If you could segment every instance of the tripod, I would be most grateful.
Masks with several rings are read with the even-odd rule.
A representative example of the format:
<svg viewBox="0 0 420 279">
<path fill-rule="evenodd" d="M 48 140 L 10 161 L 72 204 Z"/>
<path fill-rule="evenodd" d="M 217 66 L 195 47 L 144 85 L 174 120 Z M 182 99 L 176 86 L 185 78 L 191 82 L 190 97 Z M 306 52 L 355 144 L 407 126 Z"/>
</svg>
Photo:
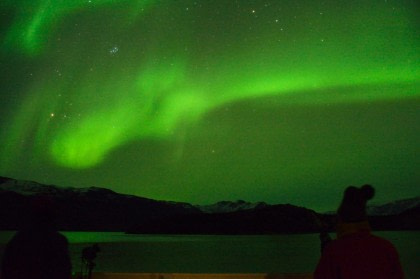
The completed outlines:
<svg viewBox="0 0 420 279">
<path fill-rule="evenodd" d="M 96 265 L 94 261 L 97 255 L 97 254 L 100 250 L 99 246 L 96 244 L 93 245 L 88 247 L 86 247 L 82 250 L 81 263 L 81 268 L 80 279 L 91 279 L 92 275 L 92 271 Z"/>
</svg>

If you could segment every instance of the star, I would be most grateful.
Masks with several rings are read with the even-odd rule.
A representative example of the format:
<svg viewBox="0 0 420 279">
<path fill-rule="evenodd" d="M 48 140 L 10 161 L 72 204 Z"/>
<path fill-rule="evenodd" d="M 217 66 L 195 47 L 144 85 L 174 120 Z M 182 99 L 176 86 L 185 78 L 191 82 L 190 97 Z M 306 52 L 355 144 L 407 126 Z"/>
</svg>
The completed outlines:
<svg viewBox="0 0 420 279">
<path fill-rule="evenodd" d="M 118 46 L 116 46 L 112 47 L 109 51 L 109 52 L 111 55 L 116 54 L 119 50 Z"/>
</svg>

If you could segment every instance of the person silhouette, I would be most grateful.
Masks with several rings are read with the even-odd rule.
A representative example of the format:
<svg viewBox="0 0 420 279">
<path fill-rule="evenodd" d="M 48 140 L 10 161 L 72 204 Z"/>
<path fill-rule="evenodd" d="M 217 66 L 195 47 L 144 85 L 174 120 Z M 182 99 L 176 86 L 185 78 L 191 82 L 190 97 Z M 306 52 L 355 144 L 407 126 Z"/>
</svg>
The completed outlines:
<svg viewBox="0 0 420 279">
<path fill-rule="evenodd" d="M 94 244 L 91 246 L 85 247 L 82 251 L 82 257 L 81 274 L 80 278 L 83 278 L 83 274 L 87 272 L 87 278 L 90 279 L 92 276 L 92 271 L 96 265 L 94 261 L 97 256 L 97 253 L 101 251 L 98 244 Z"/>
<path fill-rule="evenodd" d="M 65 236 L 58 232 L 55 225 L 52 201 L 46 197 L 38 196 L 33 199 L 28 208 L 27 217 L 23 227 L 15 234 L 6 246 L 2 261 L 1 276 L 2 279 L 45 279 L 49 278 L 60 279 L 71 279 L 71 262 L 68 251 L 68 242 Z"/>
<path fill-rule="evenodd" d="M 319 233 L 319 237 L 321 244 L 321 252 L 322 254 L 325 249 L 325 248 L 332 240 L 326 229 L 322 228 L 320 234 Z"/>
<path fill-rule="evenodd" d="M 404 278 L 404 274 L 399 259 L 398 253 L 392 244 L 388 241 L 372 234 L 369 224 L 367 220 L 366 207 L 367 201 L 373 198 L 375 191 L 371 185 L 364 185 L 360 188 L 350 186 L 346 188 L 341 204 L 337 212 L 338 217 L 337 232 L 337 239 L 332 241 L 325 247 L 318 264 L 314 273 L 314 279 L 370 279 L 374 278 L 389 279 L 400 279 Z"/>
</svg>

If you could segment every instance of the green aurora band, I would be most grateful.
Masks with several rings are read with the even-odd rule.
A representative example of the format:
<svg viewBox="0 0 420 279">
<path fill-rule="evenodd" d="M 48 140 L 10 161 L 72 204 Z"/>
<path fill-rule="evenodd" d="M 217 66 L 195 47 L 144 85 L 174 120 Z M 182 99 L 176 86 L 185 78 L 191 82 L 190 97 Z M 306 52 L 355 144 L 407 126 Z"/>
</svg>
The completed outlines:
<svg viewBox="0 0 420 279">
<path fill-rule="evenodd" d="M 281 10 L 277 7 L 264 8 L 261 1 L 250 1 L 237 7 L 234 1 L 160 1 L 130 0 L 67 1 L 63 0 L 8 1 L 1 4 L 2 8 L 13 12 L 15 16 L 8 24 L 2 49 L 2 57 L 14 55 L 29 65 L 36 65 L 35 77 L 22 90 L 25 94 L 13 108 L 12 122 L 2 124 L 0 170 L 15 169 L 22 153 L 31 150 L 34 161 L 48 154 L 60 166 L 77 169 L 91 168 L 103 162 L 109 153 L 124 144 L 144 139 L 175 139 L 183 128 L 195 125 L 208 113 L 229 104 L 257 98 L 277 97 L 277 105 L 314 106 L 356 102 L 372 102 L 412 98 L 417 99 L 420 93 L 419 40 L 415 16 L 415 1 L 408 1 L 405 6 L 388 7 L 384 1 L 343 1 L 340 8 L 327 1 L 323 4 L 312 1 L 288 1 Z M 298 5 L 306 8 L 296 17 L 293 12 Z"/>
<path fill-rule="evenodd" d="M 155 0 L 101 0 L 97 1 L 75 0 L 70 1 L 66 0 L 23 0 L 19 1 L 7 0 L 2 4 L 7 7 L 11 7 L 18 6 L 17 18 L 10 28 L 5 40 L 5 48 L 12 48 L 17 47 L 25 51 L 27 55 L 38 55 L 42 50 L 43 45 L 47 42 L 55 26 L 59 24 L 62 18 L 82 10 L 109 4 L 124 3 L 130 6 L 132 12 L 126 14 L 126 20 L 133 20 L 143 12 Z"/>
</svg>

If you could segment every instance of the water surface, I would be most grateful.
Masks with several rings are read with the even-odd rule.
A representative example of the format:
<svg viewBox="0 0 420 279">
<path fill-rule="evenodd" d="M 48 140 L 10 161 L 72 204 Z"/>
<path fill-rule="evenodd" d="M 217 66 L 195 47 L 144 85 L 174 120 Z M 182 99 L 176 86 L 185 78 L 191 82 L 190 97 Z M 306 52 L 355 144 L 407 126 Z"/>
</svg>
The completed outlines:
<svg viewBox="0 0 420 279">
<path fill-rule="evenodd" d="M 320 255 L 318 234 L 281 235 L 267 236 L 219 236 L 197 235 L 129 235 L 119 232 L 63 232 L 70 242 L 70 250 L 74 271 L 78 271 L 80 267 L 80 255 L 83 248 L 94 243 L 99 243 L 101 250 L 96 260 L 97 265 L 94 271 L 119 272 L 153 272 L 202 273 L 304 273 L 314 271 Z M 420 232 L 376 232 L 376 234 L 390 240 L 396 247 L 400 254 L 401 261 L 408 279 L 420 278 L 420 269 L 417 264 L 420 260 Z M 2 257 L 4 246 L 12 236 L 14 232 L 0 232 L 0 255 Z"/>
</svg>

